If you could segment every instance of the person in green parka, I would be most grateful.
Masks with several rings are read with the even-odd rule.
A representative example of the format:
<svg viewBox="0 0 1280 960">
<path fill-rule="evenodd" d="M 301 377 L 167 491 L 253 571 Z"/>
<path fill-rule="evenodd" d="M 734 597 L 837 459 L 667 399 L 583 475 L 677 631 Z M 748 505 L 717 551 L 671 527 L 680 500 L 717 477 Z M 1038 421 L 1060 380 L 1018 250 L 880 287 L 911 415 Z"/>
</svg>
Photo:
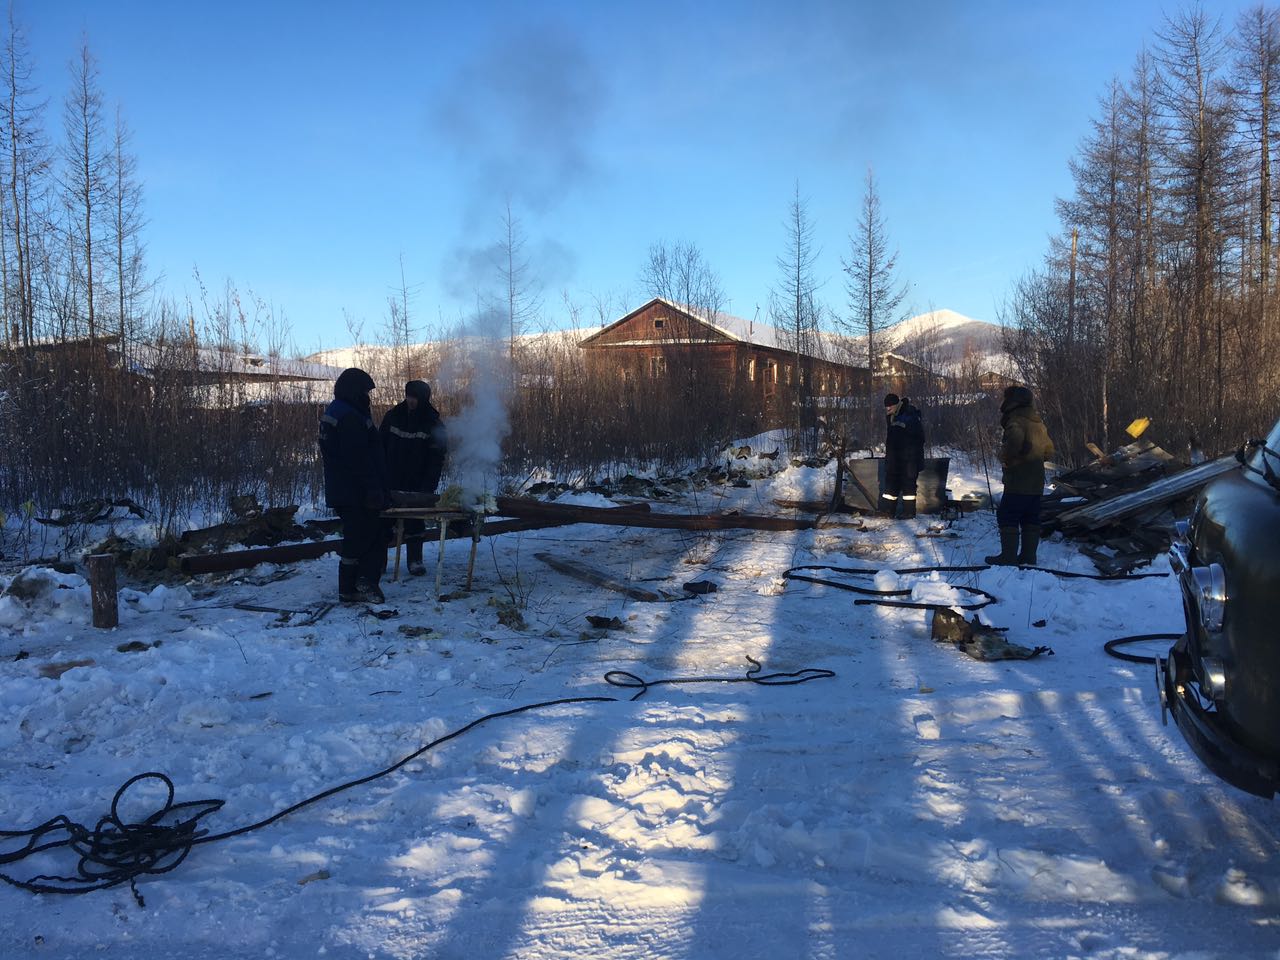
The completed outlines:
<svg viewBox="0 0 1280 960">
<path fill-rule="evenodd" d="M 986 563 L 1004 565 L 1034 565 L 1040 537 L 1040 507 L 1045 484 L 1045 461 L 1053 455 L 1054 446 L 1035 407 L 1031 390 L 1023 385 L 1006 388 L 1001 406 L 1003 435 L 1001 450 L 1004 490 L 997 511 L 1001 553 L 985 557 Z"/>
</svg>

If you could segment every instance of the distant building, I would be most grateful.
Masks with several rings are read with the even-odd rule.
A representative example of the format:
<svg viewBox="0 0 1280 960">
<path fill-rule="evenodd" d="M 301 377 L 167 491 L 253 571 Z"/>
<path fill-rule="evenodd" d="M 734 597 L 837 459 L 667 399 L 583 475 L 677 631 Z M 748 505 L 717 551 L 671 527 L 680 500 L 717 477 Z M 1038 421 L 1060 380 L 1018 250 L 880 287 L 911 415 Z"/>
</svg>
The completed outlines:
<svg viewBox="0 0 1280 960">
<path fill-rule="evenodd" d="M 119 336 L 109 335 L 90 339 L 86 337 L 42 341 L 9 353 L 53 383 L 66 371 L 96 370 L 130 384 L 129 390 L 148 390 L 155 379 L 167 376 L 189 389 L 197 406 L 212 407 L 240 406 L 268 402 L 325 403 L 332 398 L 332 385 L 342 369 L 324 364 L 219 347 L 202 346 L 181 340 L 131 345 L 126 352 L 120 349 Z"/>
<path fill-rule="evenodd" d="M 885 352 L 878 357 L 874 383 L 878 392 L 906 395 L 923 392 L 930 393 L 945 391 L 951 384 L 951 378 L 931 370 L 925 366 L 892 352 Z"/>
<path fill-rule="evenodd" d="M 839 398 L 867 392 L 871 381 L 869 369 L 825 358 L 821 339 L 798 352 L 787 347 L 785 334 L 779 329 L 722 313 L 707 318 L 701 311 L 660 298 L 655 298 L 580 342 L 590 370 L 615 376 L 620 384 L 669 380 L 682 371 L 696 377 L 700 390 L 733 391 L 745 413 L 766 429 L 784 424 L 794 408 L 802 384 L 808 384 L 816 406 L 824 406 Z"/>
<path fill-rule="evenodd" d="M 978 378 L 978 385 L 981 390 L 988 392 L 1001 392 L 1007 387 L 1017 385 L 1022 382 L 1018 378 L 993 370 L 988 370 L 981 373 Z"/>
</svg>

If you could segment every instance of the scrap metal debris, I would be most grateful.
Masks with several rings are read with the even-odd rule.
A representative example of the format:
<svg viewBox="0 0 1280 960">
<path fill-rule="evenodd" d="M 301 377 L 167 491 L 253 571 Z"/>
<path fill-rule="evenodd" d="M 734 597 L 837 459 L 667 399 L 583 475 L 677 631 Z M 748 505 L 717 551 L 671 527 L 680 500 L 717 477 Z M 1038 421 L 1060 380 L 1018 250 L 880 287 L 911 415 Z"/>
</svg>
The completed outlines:
<svg viewBox="0 0 1280 960">
<path fill-rule="evenodd" d="M 1009 641 L 1004 635 L 1007 629 L 989 626 L 980 622 L 977 616 L 967 621 L 961 613 L 947 609 L 937 609 L 934 614 L 930 635 L 937 642 L 952 643 L 973 659 L 985 661 L 1037 658 L 1043 654 L 1054 655 L 1054 651 L 1046 646 L 1029 647 Z"/>
<path fill-rule="evenodd" d="M 1140 439 L 1105 455 L 1093 444 L 1089 445 L 1096 458 L 1084 466 L 1054 477 L 1052 492 L 1043 498 L 1042 517 L 1046 530 L 1058 530 L 1070 538 L 1082 541 L 1081 551 L 1090 557 L 1101 573 L 1122 576 L 1147 563 L 1169 548 L 1174 518 L 1168 507 L 1193 497 L 1202 486 L 1239 465 L 1233 454 L 1189 468 L 1150 440 Z"/>
<path fill-rule="evenodd" d="M 130 498 L 123 498 L 110 500 L 95 498 L 82 501 L 76 504 L 62 504 L 52 511 L 50 517 L 35 517 L 36 522 L 46 525 L 63 527 L 78 524 L 91 524 L 113 522 L 129 515 L 144 519 L 146 514 L 143 508 Z M 121 508 L 125 513 L 117 513 L 115 508 Z"/>
<path fill-rule="evenodd" d="M 717 591 L 717 586 L 714 582 L 702 580 L 688 582 L 683 585 L 683 589 L 690 594 L 699 595 L 709 594 Z"/>
</svg>

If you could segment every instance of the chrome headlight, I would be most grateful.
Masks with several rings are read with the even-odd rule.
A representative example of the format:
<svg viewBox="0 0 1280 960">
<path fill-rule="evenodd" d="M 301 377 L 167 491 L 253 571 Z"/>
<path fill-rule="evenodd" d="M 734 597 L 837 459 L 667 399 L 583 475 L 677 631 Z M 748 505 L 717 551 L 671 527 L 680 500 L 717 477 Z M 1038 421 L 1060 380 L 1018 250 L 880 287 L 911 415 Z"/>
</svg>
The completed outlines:
<svg viewBox="0 0 1280 960">
<path fill-rule="evenodd" d="M 1227 599 L 1227 594 L 1224 569 L 1219 563 L 1213 563 L 1207 566 L 1191 567 L 1188 572 L 1198 600 L 1197 605 L 1201 623 L 1208 632 L 1215 633 L 1222 629 Z"/>
<path fill-rule="evenodd" d="M 1224 665 L 1220 659 L 1204 657 L 1200 663 L 1201 679 L 1200 683 L 1201 691 L 1210 699 L 1216 702 L 1222 701 L 1226 696 L 1227 681 Z"/>
<path fill-rule="evenodd" d="M 1175 521 L 1174 527 L 1175 533 L 1174 542 L 1185 545 L 1190 545 L 1191 520 L 1189 517 Z"/>
</svg>

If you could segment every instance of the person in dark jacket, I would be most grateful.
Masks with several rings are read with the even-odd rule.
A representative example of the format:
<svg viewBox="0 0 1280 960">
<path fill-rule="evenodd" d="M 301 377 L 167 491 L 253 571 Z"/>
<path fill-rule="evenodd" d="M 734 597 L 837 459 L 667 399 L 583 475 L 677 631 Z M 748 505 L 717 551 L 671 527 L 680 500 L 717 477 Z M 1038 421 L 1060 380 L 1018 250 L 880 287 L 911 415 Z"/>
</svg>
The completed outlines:
<svg viewBox="0 0 1280 960">
<path fill-rule="evenodd" d="M 885 447 L 885 477 L 880 496 L 879 511 L 890 517 L 914 518 L 916 514 L 917 477 L 923 465 L 924 453 L 924 435 L 921 413 L 906 397 L 900 398 L 891 392 L 884 399 L 887 432 Z"/>
<path fill-rule="evenodd" d="M 386 413 L 379 427 L 392 489 L 434 494 L 439 483 L 447 452 L 447 436 L 439 412 L 431 403 L 431 388 L 425 381 L 411 380 L 405 386 L 405 399 Z M 404 524 L 408 569 L 412 575 L 424 575 L 422 534 L 425 530 L 425 521 L 405 519 Z"/>
<path fill-rule="evenodd" d="M 1040 508 L 1046 479 L 1044 463 L 1054 452 L 1053 444 L 1035 407 L 1031 390 L 1024 386 L 1009 386 L 1005 391 L 1000 410 L 1003 433 L 1001 451 L 1004 490 L 997 511 L 1001 550 L 999 554 L 984 557 L 987 563 L 1003 565 L 1034 565 L 1041 533 Z"/>
<path fill-rule="evenodd" d="M 343 525 L 343 541 L 339 551 L 338 593 L 341 602 L 385 602 L 378 582 L 386 562 L 386 526 L 379 513 L 390 504 L 389 485 L 382 444 L 371 415 L 370 393 L 376 387 L 370 375 L 359 368 L 348 368 L 335 381 L 334 398 L 320 419 L 319 442 L 324 464 L 326 503 L 338 513 Z"/>
</svg>

